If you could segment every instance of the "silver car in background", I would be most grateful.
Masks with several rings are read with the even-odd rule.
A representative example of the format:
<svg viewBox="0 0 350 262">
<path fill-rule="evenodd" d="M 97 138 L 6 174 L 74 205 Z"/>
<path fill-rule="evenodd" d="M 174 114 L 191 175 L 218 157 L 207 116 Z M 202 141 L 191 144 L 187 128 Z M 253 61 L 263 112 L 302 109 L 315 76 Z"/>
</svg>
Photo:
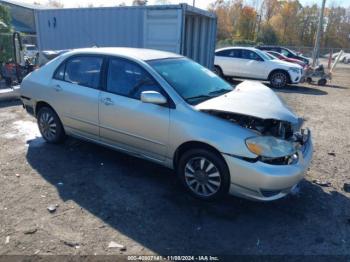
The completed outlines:
<svg viewBox="0 0 350 262">
<path fill-rule="evenodd" d="M 302 129 L 302 121 L 267 87 L 257 82 L 247 81 L 233 87 L 214 73 L 191 60 L 177 54 L 153 50 L 128 48 L 92 48 L 79 49 L 63 54 L 29 75 L 23 80 L 20 90 L 22 101 L 26 110 L 37 118 L 39 129 L 44 139 L 50 143 L 59 143 L 68 135 L 94 142 L 139 157 L 150 160 L 176 170 L 177 174 L 189 192 L 200 199 L 208 200 L 217 198 L 228 193 L 246 198 L 266 201 L 278 199 L 288 194 L 303 177 L 310 163 L 313 150 L 309 129 Z"/>
</svg>

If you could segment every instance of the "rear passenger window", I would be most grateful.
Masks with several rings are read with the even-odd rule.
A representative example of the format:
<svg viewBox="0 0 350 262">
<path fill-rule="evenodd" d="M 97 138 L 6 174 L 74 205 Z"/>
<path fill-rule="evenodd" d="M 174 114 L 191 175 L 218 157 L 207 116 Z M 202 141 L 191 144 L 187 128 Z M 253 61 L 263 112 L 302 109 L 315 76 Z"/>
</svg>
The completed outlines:
<svg viewBox="0 0 350 262">
<path fill-rule="evenodd" d="M 226 57 L 239 58 L 240 56 L 240 50 L 238 49 L 226 49 L 228 50 L 224 50 L 216 52 L 215 55 L 218 56 Z"/>
<path fill-rule="evenodd" d="M 217 56 L 228 57 L 230 50 L 221 50 L 223 51 L 219 51 L 214 54 Z"/>
<path fill-rule="evenodd" d="M 74 83 L 76 84 L 93 88 L 99 88 L 100 82 L 100 75 L 103 61 L 103 57 L 85 56 L 78 56 L 80 57 L 75 57 L 67 61 L 65 69 L 64 80 L 68 82 Z"/>
<path fill-rule="evenodd" d="M 56 71 L 54 77 L 54 79 L 60 80 L 64 80 L 64 79 L 65 63 L 62 63 Z"/>
<path fill-rule="evenodd" d="M 108 70 L 107 87 L 107 91 L 120 95 L 132 98 L 139 99 L 143 91 L 156 91 L 162 93 L 162 89 L 145 70 L 138 65 L 132 62 L 122 59 L 112 58 L 109 63 Z"/>
</svg>

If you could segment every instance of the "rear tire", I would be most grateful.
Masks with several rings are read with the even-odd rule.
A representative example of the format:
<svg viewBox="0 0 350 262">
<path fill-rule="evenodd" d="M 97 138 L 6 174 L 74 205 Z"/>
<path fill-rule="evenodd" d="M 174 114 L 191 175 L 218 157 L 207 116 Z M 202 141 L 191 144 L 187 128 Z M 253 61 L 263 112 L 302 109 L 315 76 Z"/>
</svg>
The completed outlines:
<svg viewBox="0 0 350 262">
<path fill-rule="evenodd" d="M 65 133 L 61 122 L 58 116 L 54 110 L 49 107 L 44 106 L 40 109 L 37 115 L 37 121 L 40 132 L 42 136 L 45 140 L 46 142 L 55 144 L 60 143 L 64 140 L 65 136 Z"/>
<path fill-rule="evenodd" d="M 327 80 L 325 79 L 322 79 L 318 80 L 318 85 L 321 86 L 325 86 L 327 84 Z"/>
<path fill-rule="evenodd" d="M 222 69 L 218 66 L 214 66 L 214 68 L 213 72 L 220 77 L 223 78 L 224 76 Z"/>
<path fill-rule="evenodd" d="M 283 88 L 287 86 L 288 82 L 288 77 L 289 77 L 287 73 L 282 71 L 277 71 L 272 73 L 269 79 L 270 81 L 271 87 L 276 88 Z"/>
<path fill-rule="evenodd" d="M 230 176 L 229 171 L 225 162 L 220 155 L 212 151 L 205 149 L 191 149 L 182 155 L 179 160 L 177 168 L 177 174 L 180 179 L 187 190 L 191 195 L 199 199 L 208 201 L 220 198 L 228 194 L 230 182 Z"/>
<path fill-rule="evenodd" d="M 306 80 L 307 83 L 310 84 L 312 83 L 312 78 L 311 77 L 307 77 Z"/>
</svg>

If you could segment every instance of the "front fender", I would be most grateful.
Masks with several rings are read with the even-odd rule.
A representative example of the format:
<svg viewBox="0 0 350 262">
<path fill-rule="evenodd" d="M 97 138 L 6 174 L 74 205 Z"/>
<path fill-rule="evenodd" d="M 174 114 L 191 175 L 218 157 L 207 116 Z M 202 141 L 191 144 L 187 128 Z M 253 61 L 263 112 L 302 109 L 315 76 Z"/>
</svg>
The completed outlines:
<svg viewBox="0 0 350 262">
<path fill-rule="evenodd" d="M 247 129 L 233 123 L 208 114 L 206 113 L 195 110 L 186 113 L 183 109 L 183 105 L 179 105 L 176 110 L 171 111 L 170 118 L 169 140 L 170 142 L 168 158 L 172 158 L 180 145 L 184 143 L 193 141 L 207 144 L 213 147 L 223 154 L 228 154 L 250 158 L 256 158 L 256 155 L 249 151 L 245 143 L 245 139 L 256 135 L 256 133 L 252 130 Z M 192 115 L 190 120 L 188 115 Z"/>
</svg>

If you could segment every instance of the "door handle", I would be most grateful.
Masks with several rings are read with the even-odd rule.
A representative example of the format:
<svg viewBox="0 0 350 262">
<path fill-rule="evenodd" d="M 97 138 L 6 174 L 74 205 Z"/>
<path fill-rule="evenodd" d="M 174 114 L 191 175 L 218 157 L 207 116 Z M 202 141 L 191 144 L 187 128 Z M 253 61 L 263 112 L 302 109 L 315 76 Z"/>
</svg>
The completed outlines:
<svg viewBox="0 0 350 262">
<path fill-rule="evenodd" d="M 102 102 L 107 106 L 115 104 L 114 103 L 111 98 L 105 98 L 103 100 L 102 98 Z"/>
<path fill-rule="evenodd" d="M 63 90 L 61 86 L 58 84 L 54 86 L 55 91 L 59 92 Z"/>
</svg>

